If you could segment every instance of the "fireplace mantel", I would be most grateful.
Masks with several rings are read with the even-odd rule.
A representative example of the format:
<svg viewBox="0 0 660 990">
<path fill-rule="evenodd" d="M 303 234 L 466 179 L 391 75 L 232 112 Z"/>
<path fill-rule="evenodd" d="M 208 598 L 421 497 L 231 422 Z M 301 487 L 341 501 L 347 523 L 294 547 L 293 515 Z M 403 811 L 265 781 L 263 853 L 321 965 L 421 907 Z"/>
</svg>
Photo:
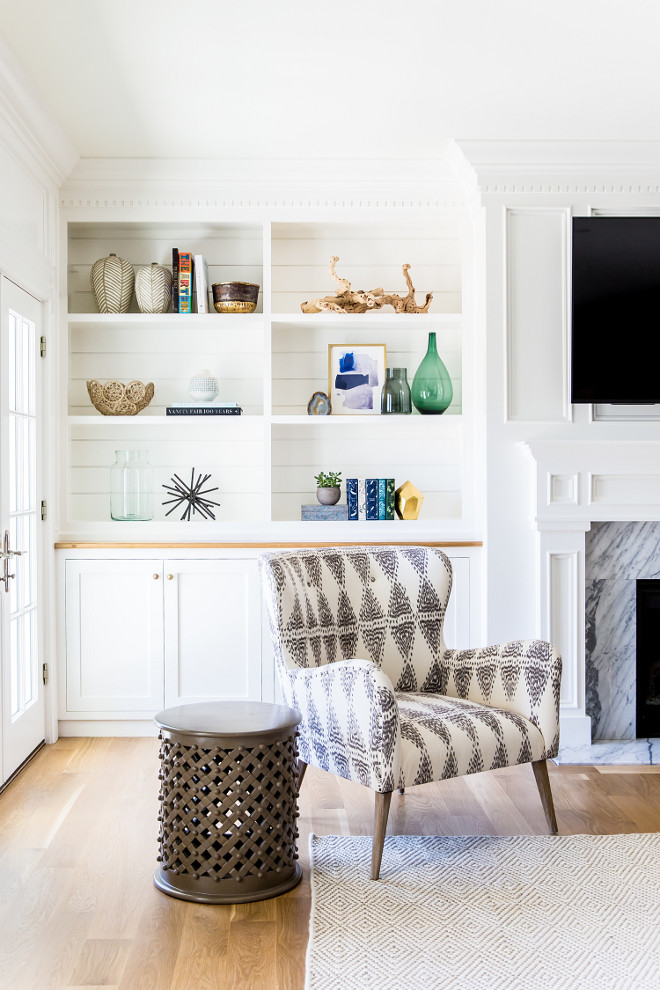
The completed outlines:
<svg viewBox="0 0 660 990">
<path fill-rule="evenodd" d="M 561 652 L 564 663 L 561 697 L 561 731 L 564 744 L 570 746 L 588 746 L 591 738 L 590 720 L 585 711 L 585 536 L 593 522 L 660 520 L 660 441 L 578 440 L 564 443 L 537 441 L 521 444 L 532 460 L 535 473 L 535 491 L 533 521 L 537 534 L 537 592 L 539 636 L 552 642 Z"/>
</svg>

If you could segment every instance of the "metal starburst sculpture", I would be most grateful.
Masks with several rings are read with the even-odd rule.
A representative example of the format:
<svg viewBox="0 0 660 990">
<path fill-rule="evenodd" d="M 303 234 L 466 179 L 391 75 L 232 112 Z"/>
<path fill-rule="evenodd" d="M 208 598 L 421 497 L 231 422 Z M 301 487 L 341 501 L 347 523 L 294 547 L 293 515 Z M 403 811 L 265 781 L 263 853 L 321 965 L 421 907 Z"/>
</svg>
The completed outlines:
<svg viewBox="0 0 660 990">
<path fill-rule="evenodd" d="M 176 473 L 172 476 L 171 483 L 162 485 L 172 497 L 161 504 L 166 505 L 173 503 L 172 508 L 167 511 L 166 516 L 186 503 L 184 511 L 181 517 L 181 521 L 190 521 L 191 517 L 197 512 L 206 519 L 216 519 L 211 506 L 219 506 L 220 503 L 205 497 L 210 493 L 218 490 L 217 486 L 205 489 L 202 488 L 210 478 L 210 474 L 202 475 L 201 470 L 196 481 L 194 466 L 191 473 L 191 480 L 188 486 Z"/>
</svg>

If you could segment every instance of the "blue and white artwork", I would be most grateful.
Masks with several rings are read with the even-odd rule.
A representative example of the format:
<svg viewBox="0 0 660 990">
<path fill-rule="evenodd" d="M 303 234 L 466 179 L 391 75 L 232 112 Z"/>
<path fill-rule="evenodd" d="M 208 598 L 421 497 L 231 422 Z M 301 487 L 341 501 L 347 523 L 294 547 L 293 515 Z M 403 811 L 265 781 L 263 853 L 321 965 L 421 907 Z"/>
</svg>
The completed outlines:
<svg viewBox="0 0 660 990">
<path fill-rule="evenodd" d="M 333 413 L 362 414 L 380 413 L 380 402 L 382 386 L 384 381 L 386 361 L 386 347 L 380 345 L 329 345 L 329 387 Z"/>
</svg>

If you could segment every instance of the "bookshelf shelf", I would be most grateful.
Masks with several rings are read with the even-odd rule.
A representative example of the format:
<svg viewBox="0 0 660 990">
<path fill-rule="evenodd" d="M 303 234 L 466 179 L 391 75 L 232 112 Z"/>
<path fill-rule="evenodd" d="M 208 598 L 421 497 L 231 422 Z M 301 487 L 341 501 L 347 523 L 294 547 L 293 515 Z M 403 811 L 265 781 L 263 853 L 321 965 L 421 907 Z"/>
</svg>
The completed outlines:
<svg viewBox="0 0 660 990">
<path fill-rule="evenodd" d="M 264 324 L 264 314 L 230 314 L 206 313 L 180 314 L 170 313 L 160 314 L 130 313 L 120 314 L 82 313 L 68 314 L 67 319 L 70 327 L 139 327 L 147 329 L 162 330 L 174 326 L 178 331 L 196 329 L 211 329 L 221 331 L 240 331 L 262 329 Z"/>
<path fill-rule="evenodd" d="M 251 425 L 264 422 L 264 417 L 257 415 L 206 415 L 184 416 L 149 415 L 104 416 L 100 415 L 70 415 L 67 420 L 71 426 L 91 426 L 109 430 L 116 426 L 127 426 L 138 431 L 144 428 L 159 426 L 172 426 L 178 424 L 186 426 L 198 425 L 201 421 L 205 424 L 210 422 L 215 423 L 230 421 L 234 424 L 240 423 L 244 425 L 247 421 Z"/>
</svg>

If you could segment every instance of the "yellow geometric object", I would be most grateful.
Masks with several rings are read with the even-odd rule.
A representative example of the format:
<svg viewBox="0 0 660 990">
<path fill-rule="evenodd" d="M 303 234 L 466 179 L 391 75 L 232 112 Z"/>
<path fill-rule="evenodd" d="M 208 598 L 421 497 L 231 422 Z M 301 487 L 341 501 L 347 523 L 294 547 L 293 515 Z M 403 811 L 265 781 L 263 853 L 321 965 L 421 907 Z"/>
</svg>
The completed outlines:
<svg viewBox="0 0 660 990">
<path fill-rule="evenodd" d="M 407 520 L 413 520 L 418 518 L 424 499 L 424 495 L 408 480 L 395 490 L 395 510 L 400 519 Z"/>
</svg>

